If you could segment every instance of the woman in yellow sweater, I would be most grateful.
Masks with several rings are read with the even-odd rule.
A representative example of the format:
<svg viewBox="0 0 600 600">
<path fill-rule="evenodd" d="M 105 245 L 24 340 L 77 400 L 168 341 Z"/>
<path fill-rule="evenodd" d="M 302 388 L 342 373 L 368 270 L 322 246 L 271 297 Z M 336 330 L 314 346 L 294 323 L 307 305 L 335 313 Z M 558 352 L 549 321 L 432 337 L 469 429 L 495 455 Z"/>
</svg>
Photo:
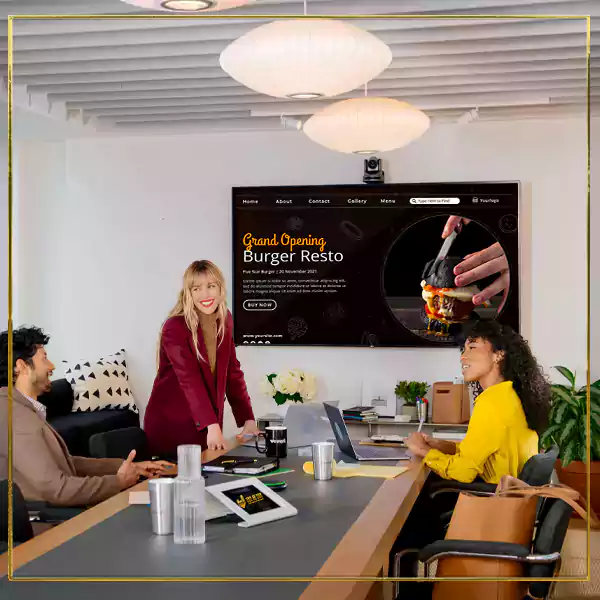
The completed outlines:
<svg viewBox="0 0 600 600">
<path fill-rule="evenodd" d="M 415 456 L 422 457 L 427 465 L 442 478 L 468 483 L 478 478 L 489 483 L 498 483 L 502 476 L 508 474 L 517 477 L 527 460 L 538 452 L 538 433 L 543 432 L 547 425 L 550 396 L 550 386 L 525 340 L 510 328 L 493 321 L 481 321 L 475 324 L 468 334 L 461 356 L 462 371 L 465 381 L 473 384 L 477 394 L 466 436 L 460 444 L 435 440 L 425 435 L 413 433 L 406 443 Z"/>
<path fill-rule="evenodd" d="M 414 433 L 407 439 L 407 445 L 414 455 L 422 458 L 432 471 L 407 520 L 392 550 L 391 559 L 402 549 L 422 547 L 444 536 L 440 515 L 453 509 L 457 496 L 453 494 L 442 494 L 432 499 L 430 495 L 431 485 L 445 478 L 467 483 L 478 480 L 497 484 L 502 476 L 508 474 L 517 477 L 527 460 L 538 452 L 538 435 L 546 429 L 550 404 L 550 386 L 525 340 L 511 328 L 490 320 L 477 321 L 466 333 L 461 358 L 463 378 L 473 386 L 476 395 L 474 406 L 465 438 L 459 444 L 433 439 L 421 433 Z M 403 577 L 416 576 L 416 564 L 408 554 L 403 561 L 401 572 Z M 418 598 L 426 591 L 428 584 L 413 584 L 407 597 Z"/>
</svg>

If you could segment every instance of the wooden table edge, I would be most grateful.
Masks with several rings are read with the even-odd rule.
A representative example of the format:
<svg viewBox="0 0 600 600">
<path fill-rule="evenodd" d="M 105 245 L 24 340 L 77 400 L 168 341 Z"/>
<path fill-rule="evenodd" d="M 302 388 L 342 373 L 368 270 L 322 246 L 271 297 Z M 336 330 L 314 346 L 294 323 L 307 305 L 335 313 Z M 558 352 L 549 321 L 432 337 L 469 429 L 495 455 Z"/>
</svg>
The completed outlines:
<svg viewBox="0 0 600 600">
<path fill-rule="evenodd" d="M 13 573 L 26 564 L 40 557 L 80 534 L 115 515 L 129 506 L 129 493 L 133 491 L 147 491 L 147 481 L 143 481 L 136 485 L 127 489 L 104 501 L 86 510 L 80 514 L 38 535 L 14 548 L 12 553 Z M 240 442 L 235 438 L 227 440 L 228 450 L 213 451 L 205 450 L 202 455 L 203 462 L 207 462 L 216 458 L 239 446 Z M 0 577 L 8 576 L 8 551 L 0 556 Z"/>
<path fill-rule="evenodd" d="M 382 575 L 382 569 L 388 562 L 387 554 L 423 486 L 429 470 L 421 461 L 410 461 L 408 470 L 396 478 L 384 482 L 318 572 L 315 577 L 378 577 Z M 13 549 L 13 573 L 25 565 L 118 513 L 129 506 L 129 492 L 147 490 L 146 480 L 87 510 L 81 514 L 43 533 Z M 366 597 L 365 589 L 370 589 L 373 583 L 348 581 L 340 582 L 326 582 L 312 581 L 301 595 L 301 600 L 322 600 L 325 586 L 327 600 L 352 600 Z M 238 446 L 239 440 L 229 440 L 228 451 L 204 451 L 202 461 L 209 461 Z M 0 555 L 0 577 L 8 575 L 8 552 Z"/>
<path fill-rule="evenodd" d="M 336 578 L 386 577 L 390 550 L 424 484 L 430 469 L 421 461 L 410 461 L 408 470 L 393 480 L 386 480 L 315 576 L 321 578 Z M 368 595 L 373 582 L 347 580 L 334 582 L 312 581 L 301 596 L 299 600 L 320 600 L 325 597 L 329 600 L 364 600 Z"/>
</svg>

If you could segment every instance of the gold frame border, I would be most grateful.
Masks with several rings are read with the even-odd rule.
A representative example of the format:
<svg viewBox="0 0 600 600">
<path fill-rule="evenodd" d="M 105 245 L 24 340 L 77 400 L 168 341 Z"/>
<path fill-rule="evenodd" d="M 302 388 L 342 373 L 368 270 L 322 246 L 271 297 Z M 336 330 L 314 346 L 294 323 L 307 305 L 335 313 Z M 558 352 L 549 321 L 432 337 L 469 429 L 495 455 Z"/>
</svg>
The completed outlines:
<svg viewBox="0 0 600 600">
<path fill-rule="evenodd" d="M 590 327 L 591 311 L 591 173 L 591 15 L 449 15 L 443 14 L 427 15 L 306 15 L 200 15 L 166 14 L 162 15 L 12 15 L 8 17 L 8 71 L 7 84 L 8 106 L 8 335 L 8 365 L 12 364 L 13 307 L 12 300 L 13 172 L 12 136 L 13 132 L 13 84 L 14 20 L 59 20 L 184 19 L 255 19 L 259 20 L 278 19 L 387 19 L 476 20 L 538 19 L 551 20 L 586 20 L 586 139 L 587 146 L 586 243 L 586 310 L 587 330 L 586 343 L 587 365 L 587 465 L 586 471 L 588 515 L 587 526 L 587 578 L 546 578 L 538 579 L 528 578 L 508 579 L 486 578 L 412 578 L 404 580 L 389 577 L 349 578 L 314 577 L 308 578 L 171 578 L 167 577 L 145 578 L 81 578 L 77 577 L 57 578 L 14 577 L 13 567 L 12 470 L 12 378 L 8 379 L 8 572 L 8 581 L 47 582 L 310 582 L 333 582 L 458 581 L 492 582 L 496 581 L 591 582 L 591 558 L 590 554 L 591 538 L 589 517 L 591 494 L 591 443 L 590 439 L 591 417 L 590 389 L 591 381 L 591 331 Z"/>
</svg>

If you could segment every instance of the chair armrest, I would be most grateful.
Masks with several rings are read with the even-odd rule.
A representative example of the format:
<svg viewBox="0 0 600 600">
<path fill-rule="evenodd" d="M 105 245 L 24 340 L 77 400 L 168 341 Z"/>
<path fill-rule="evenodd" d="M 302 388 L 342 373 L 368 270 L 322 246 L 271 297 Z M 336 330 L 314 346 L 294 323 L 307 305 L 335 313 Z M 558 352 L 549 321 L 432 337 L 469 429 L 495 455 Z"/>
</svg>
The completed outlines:
<svg viewBox="0 0 600 600">
<path fill-rule="evenodd" d="M 445 557 L 460 557 L 485 558 L 516 561 L 532 564 L 545 564 L 554 563 L 560 560 L 560 552 L 545 554 L 531 554 L 528 547 L 513 543 L 465 540 L 450 540 L 438 540 L 419 551 L 419 560 L 427 565 Z"/>
<path fill-rule="evenodd" d="M 500 558 L 523 561 L 530 555 L 530 548 L 517 544 L 502 542 L 495 542 L 468 540 L 460 540 L 446 539 L 444 540 L 439 540 L 423 548 L 419 553 L 419 560 L 425 563 L 429 563 L 446 556 L 474 557 L 493 558 Z"/>
<path fill-rule="evenodd" d="M 60 523 L 70 519 L 84 511 L 86 509 L 82 507 L 55 507 L 44 501 L 28 501 L 26 504 L 27 510 L 30 516 L 30 520 L 34 520 L 39 522 L 52 523 Z"/>
<path fill-rule="evenodd" d="M 61 507 L 49 507 L 39 511 L 38 515 L 38 521 L 46 523 L 60 523 L 68 520 L 82 513 L 85 509 L 81 508 Z"/>
<path fill-rule="evenodd" d="M 479 481 L 469 483 L 465 483 L 454 481 L 443 481 L 441 482 L 437 482 L 431 486 L 430 493 L 430 497 L 433 498 L 439 494 L 448 493 L 472 492 L 490 494 L 494 494 L 496 490 L 496 486 L 497 485 Z"/>
<path fill-rule="evenodd" d="M 42 510 L 47 508 L 50 506 L 47 502 L 43 501 L 26 501 L 26 507 L 29 512 L 34 512 Z"/>
</svg>

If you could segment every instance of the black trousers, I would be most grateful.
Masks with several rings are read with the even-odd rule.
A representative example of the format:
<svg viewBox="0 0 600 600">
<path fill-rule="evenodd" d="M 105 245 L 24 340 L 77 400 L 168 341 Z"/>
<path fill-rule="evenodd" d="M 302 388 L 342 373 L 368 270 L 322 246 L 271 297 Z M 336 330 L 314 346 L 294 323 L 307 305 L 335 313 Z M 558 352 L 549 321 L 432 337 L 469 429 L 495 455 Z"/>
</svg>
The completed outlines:
<svg viewBox="0 0 600 600">
<path fill-rule="evenodd" d="M 450 493 L 440 494 L 434 498 L 430 498 L 432 485 L 443 480 L 436 473 L 430 473 L 427 480 L 416 501 L 391 551 L 389 576 L 393 576 L 393 567 L 396 553 L 406 550 L 415 549 L 419 550 L 439 539 L 443 539 L 445 535 L 444 522 L 441 518 L 443 514 L 453 510 L 458 498 L 458 494 Z M 399 599 L 406 599 L 415 600 L 423 598 L 431 598 L 432 584 L 407 581 L 400 583 L 400 590 Z M 417 553 L 408 553 L 401 559 L 400 570 L 400 577 L 418 577 L 418 566 Z"/>
</svg>

